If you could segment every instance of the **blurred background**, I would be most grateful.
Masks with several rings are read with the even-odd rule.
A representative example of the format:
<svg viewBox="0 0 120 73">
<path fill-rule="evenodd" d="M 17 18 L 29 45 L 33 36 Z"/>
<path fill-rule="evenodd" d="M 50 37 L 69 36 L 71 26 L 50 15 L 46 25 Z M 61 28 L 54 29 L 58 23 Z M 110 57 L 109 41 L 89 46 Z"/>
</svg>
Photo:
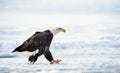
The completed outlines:
<svg viewBox="0 0 120 73">
<path fill-rule="evenodd" d="M 118 73 L 120 72 L 119 67 L 120 69 L 120 0 L 0 0 L 0 56 L 1 60 L 4 58 L 15 57 L 11 53 L 12 50 L 18 46 L 24 41 L 37 31 L 41 31 L 58 27 L 62 27 L 66 29 L 67 31 L 65 34 L 61 33 L 55 36 L 51 45 L 51 50 L 55 56 L 56 57 L 60 57 L 64 59 L 66 58 L 68 59 L 75 58 L 75 59 L 69 62 L 73 63 L 73 70 L 80 67 L 79 64 L 82 63 L 83 72 L 88 73 L 86 72 L 92 73 L 96 72 L 109 73 Z M 77 59 L 78 67 L 74 66 L 74 64 L 77 65 L 73 62 Z M 66 68 L 70 69 L 71 68 L 68 63 L 64 68 Z M 3 63 L 1 63 L 3 67 L 7 64 Z M 65 60 L 65 63 L 67 63 L 67 60 Z M 93 68 L 94 65 L 97 68 Z M 68 53 L 66 55 L 66 52 L 70 52 Z M 75 73 L 78 71 L 74 70 L 77 71 L 73 73 Z M 58 53 L 61 52 L 63 53 Z"/>
</svg>

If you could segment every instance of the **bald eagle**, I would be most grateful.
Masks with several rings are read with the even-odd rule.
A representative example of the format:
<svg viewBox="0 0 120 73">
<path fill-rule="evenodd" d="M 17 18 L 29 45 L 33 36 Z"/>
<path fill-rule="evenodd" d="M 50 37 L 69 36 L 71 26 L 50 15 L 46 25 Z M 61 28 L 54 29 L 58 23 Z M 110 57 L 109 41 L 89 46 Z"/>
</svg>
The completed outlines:
<svg viewBox="0 0 120 73">
<path fill-rule="evenodd" d="M 45 57 L 50 63 L 51 64 L 59 63 L 61 60 L 54 60 L 52 55 L 49 49 L 50 45 L 52 41 L 54 35 L 55 36 L 57 33 L 62 32 L 66 32 L 66 30 L 62 28 L 55 28 L 57 29 L 50 30 L 46 30 L 42 32 L 37 32 L 34 34 L 32 36 L 22 43 L 22 44 L 12 51 L 12 53 L 17 52 L 23 52 L 27 51 L 30 52 L 34 52 L 34 54 L 30 55 L 28 59 L 29 62 L 30 60 L 30 63 L 34 64 L 37 60 L 40 55 L 41 57 L 42 53 Z"/>
</svg>

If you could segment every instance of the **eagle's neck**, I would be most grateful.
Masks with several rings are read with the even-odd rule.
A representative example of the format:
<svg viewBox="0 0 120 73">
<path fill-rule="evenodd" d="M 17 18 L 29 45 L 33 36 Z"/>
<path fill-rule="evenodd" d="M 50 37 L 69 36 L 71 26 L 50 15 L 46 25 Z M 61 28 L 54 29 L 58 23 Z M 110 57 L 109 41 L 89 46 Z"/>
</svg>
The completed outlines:
<svg viewBox="0 0 120 73">
<path fill-rule="evenodd" d="M 59 30 L 55 29 L 51 29 L 50 31 L 53 35 L 54 36 L 60 32 Z"/>
</svg>

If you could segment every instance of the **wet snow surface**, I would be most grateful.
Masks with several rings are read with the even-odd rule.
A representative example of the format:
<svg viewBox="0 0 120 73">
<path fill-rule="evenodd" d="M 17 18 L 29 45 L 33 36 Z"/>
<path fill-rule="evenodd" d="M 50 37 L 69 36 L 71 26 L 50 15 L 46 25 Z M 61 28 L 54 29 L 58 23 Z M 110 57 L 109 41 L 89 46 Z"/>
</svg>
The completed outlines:
<svg viewBox="0 0 120 73">
<path fill-rule="evenodd" d="M 28 57 L 21 56 L 14 54 L 11 53 L 12 50 L 18 46 L 25 40 L 29 37 L 36 31 L 46 29 L 52 26 L 42 22 L 34 25 L 30 20 L 31 24 L 27 24 L 28 20 L 26 23 L 22 24 L 18 24 L 22 18 L 15 19 L 15 15 L 11 20 L 10 17 L 11 16 L 7 17 L 7 16 L 0 22 L 0 73 L 120 73 L 120 25 L 119 16 L 103 16 L 99 15 L 91 16 L 93 15 L 88 16 L 72 15 L 65 15 L 61 16 L 57 15 L 47 15 L 54 18 L 51 20 L 53 23 L 54 24 L 59 23 L 63 21 L 70 24 L 66 25 L 61 25 L 67 29 L 67 33 L 61 33 L 54 37 L 50 49 L 55 59 L 59 59 L 63 60 L 59 64 L 55 64 L 51 65 L 44 57 L 44 56 L 39 57 L 38 61 L 33 65 L 31 65 L 28 61 Z M 13 19 L 17 20 L 16 23 L 12 22 Z M 47 18 L 42 15 L 41 19 L 42 21 L 42 18 L 42 17 Z M 43 19 L 44 21 L 48 21 L 46 19 Z M 52 20 L 53 20 L 57 21 L 55 23 Z M 33 20 L 33 22 L 37 22 L 35 21 Z M 60 25 L 56 25 L 56 27 L 58 26 Z M 45 28 L 40 27 L 42 26 L 44 27 Z M 43 26 L 47 26 L 49 27 L 45 27 Z M 10 15 L 12 16 L 11 14 L 7 14 Z M 40 17 L 40 15 L 37 16 Z M 88 21 L 88 23 L 85 22 Z M 12 24 L 7 24 L 10 23 Z"/>
</svg>

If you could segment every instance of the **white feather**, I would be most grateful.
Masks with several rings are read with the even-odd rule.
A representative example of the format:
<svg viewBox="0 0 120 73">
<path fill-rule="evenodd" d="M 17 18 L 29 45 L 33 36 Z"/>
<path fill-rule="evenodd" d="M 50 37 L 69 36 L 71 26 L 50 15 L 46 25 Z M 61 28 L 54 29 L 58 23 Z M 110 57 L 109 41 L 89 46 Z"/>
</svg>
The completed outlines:
<svg viewBox="0 0 120 73">
<path fill-rule="evenodd" d="M 23 52 L 16 52 L 14 53 L 22 56 L 30 57 L 28 56 L 34 55 L 40 51 L 38 49 L 32 52 L 25 51 Z"/>
<path fill-rule="evenodd" d="M 60 30 L 58 29 L 50 29 L 50 30 L 53 35 L 54 36 L 60 32 Z"/>
</svg>

